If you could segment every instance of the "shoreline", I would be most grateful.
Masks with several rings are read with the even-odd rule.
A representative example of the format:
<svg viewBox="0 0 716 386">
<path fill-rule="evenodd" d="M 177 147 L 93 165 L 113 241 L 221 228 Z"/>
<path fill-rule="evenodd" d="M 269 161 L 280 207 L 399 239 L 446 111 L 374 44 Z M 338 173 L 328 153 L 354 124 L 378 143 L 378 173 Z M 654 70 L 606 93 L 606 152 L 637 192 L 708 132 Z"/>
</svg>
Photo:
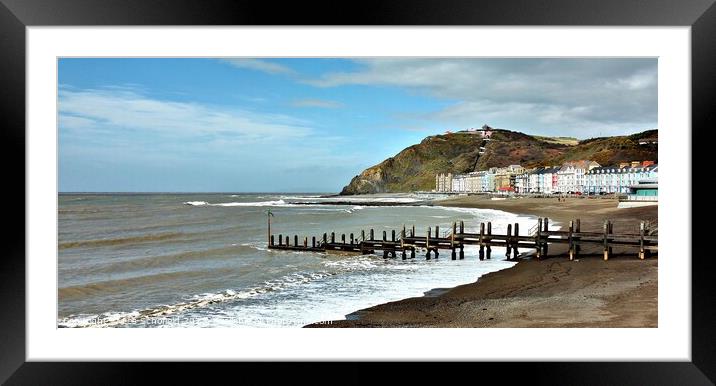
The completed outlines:
<svg viewBox="0 0 716 386">
<path fill-rule="evenodd" d="M 598 246 L 586 246 L 577 260 L 569 261 L 564 255 L 565 245 L 551 246 L 550 256 L 540 261 L 529 258 L 522 258 L 512 267 L 485 274 L 476 281 L 451 288 L 437 288 L 426 291 L 424 295 L 381 304 L 352 312 L 343 320 L 316 322 L 303 327 L 311 328 L 396 327 L 657 327 L 658 259 L 656 255 L 646 260 L 639 260 L 634 249 L 614 249 L 615 256 L 608 261 L 603 260 Z M 499 210 L 525 216 L 547 217 L 563 225 L 573 219 L 580 218 L 583 230 L 598 230 L 606 218 L 613 220 L 616 229 L 631 228 L 641 220 L 649 220 L 658 225 L 658 206 L 618 209 L 616 200 L 604 199 L 568 198 L 564 201 L 550 198 L 512 198 L 498 200 L 477 196 L 462 196 L 433 202 L 436 206 L 489 209 Z M 477 259 L 473 255 L 465 259 Z"/>
</svg>

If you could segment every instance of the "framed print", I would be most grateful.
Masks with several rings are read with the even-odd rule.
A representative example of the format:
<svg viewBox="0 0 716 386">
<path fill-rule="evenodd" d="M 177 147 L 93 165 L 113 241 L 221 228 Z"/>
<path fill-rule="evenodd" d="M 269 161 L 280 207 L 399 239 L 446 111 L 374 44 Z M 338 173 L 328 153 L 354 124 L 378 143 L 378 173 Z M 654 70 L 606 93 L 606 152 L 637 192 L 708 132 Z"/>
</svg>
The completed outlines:
<svg viewBox="0 0 716 386">
<path fill-rule="evenodd" d="M 14 316 L 3 320 L 1 374 L 11 384 L 145 381 L 144 366 L 117 361 L 463 361 L 486 370 L 519 366 L 538 383 L 667 383 L 710 384 L 716 378 L 710 274 L 713 263 L 699 249 L 705 228 L 691 215 L 704 196 L 691 193 L 696 172 L 707 162 L 702 148 L 712 115 L 716 7 L 710 2 L 510 2 L 475 4 L 471 2 L 349 5 L 351 11 L 320 18 L 314 9 L 335 10 L 324 4 L 293 4 L 277 13 L 272 7 L 245 2 L 180 3 L 169 9 L 155 3 L 2 1 L 5 142 L 26 162 L 23 174 L 10 167 L 8 210 L 24 206 L 22 225 L 8 227 L 11 252 L 3 261 L 2 306 Z M 365 378 L 354 364 L 340 363 L 355 384 Z M 304 375 L 315 368 L 286 369 Z"/>
</svg>

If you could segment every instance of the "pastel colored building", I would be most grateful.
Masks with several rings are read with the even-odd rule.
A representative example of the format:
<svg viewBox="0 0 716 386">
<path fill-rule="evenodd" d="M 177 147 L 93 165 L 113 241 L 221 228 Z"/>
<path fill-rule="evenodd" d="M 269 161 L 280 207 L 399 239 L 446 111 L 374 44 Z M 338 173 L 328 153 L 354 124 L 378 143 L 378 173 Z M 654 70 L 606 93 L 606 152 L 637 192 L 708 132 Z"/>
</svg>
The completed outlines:
<svg viewBox="0 0 716 386">
<path fill-rule="evenodd" d="M 657 181 L 658 177 L 658 165 L 648 161 L 636 167 L 630 166 L 621 168 L 617 166 L 607 167 L 598 167 L 593 169 L 586 173 L 585 193 L 592 194 L 610 194 L 614 193 L 621 194 L 628 194 L 631 192 L 630 187 L 639 184 L 640 181 L 647 180 Z"/>
</svg>

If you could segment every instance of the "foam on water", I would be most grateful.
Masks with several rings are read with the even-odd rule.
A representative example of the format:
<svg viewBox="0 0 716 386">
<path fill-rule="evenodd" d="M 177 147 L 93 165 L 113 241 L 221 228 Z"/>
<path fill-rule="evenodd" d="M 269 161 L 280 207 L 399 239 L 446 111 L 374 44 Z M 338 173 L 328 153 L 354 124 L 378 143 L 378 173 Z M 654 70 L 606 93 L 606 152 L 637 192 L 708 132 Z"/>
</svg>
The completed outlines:
<svg viewBox="0 0 716 386">
<path fill-rule="evenodd" d="M 196 206 L 200 206 L 209 205 L 209 203 L 205 201 L 187 201 L 189 202 L 184 202 L 185 205 Z"/>
</svg>

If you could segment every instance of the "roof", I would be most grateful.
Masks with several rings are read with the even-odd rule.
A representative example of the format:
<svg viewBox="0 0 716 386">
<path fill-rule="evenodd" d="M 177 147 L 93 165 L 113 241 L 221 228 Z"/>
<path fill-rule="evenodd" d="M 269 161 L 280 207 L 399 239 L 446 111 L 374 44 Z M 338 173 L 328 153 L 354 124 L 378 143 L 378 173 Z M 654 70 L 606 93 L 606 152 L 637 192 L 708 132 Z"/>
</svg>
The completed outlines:
<svg viewBox="0 0 716 386">
<path fill-rule="evenodd" d="M 538 171 L 536 174 L 553 174 L 558 172 L 560 168 L 548 167 L 549 168 L 544 168 Z"/>
<path fill-rule="evenodd" d="M 658 170 L 658 164 L 655 164 L 644 167 L 642 166 L 637 167 L 633 167 L 627 166 L 621 168 L 617 166 L 596 167 L 591 170 L 586 173 L 588 174 L 594 174 L 602 172 L 605 173 L 613 173 L 615 174 L 620 173 L 643 172 Z"/>
<path fill-rule="evenodd" d="M 561 169 L 567 168 L 570 167 L 582 169 L 589 169 L 589 166 L 593 164 L 599 165 L 597 162 L 589 160 L 579 160 L 575 161 L 569 161 L 564 163 L 561 167 Z"/>
</svg>

